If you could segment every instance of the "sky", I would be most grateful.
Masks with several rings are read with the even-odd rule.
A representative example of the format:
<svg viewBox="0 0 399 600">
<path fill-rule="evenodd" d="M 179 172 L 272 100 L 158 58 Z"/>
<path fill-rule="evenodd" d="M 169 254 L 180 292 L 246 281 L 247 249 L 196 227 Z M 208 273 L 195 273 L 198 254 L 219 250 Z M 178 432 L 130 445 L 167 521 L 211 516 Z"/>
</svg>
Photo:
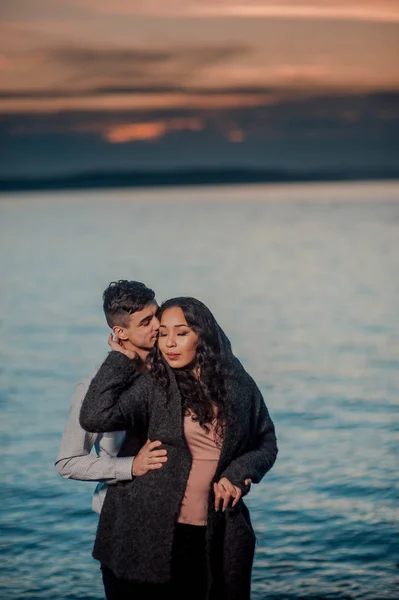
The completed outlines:
<svg viewBox="0 0 399 600">
<path fill-rule="evenodd" d="M 399 0 L 131 0 L 4 0 L 0 6 L 0 176 L 38 176 L 81 171 L 155 169 L 198 167 L 240 167 L 302 169 L 368 167 L 399 167 Z"/>
</svg>

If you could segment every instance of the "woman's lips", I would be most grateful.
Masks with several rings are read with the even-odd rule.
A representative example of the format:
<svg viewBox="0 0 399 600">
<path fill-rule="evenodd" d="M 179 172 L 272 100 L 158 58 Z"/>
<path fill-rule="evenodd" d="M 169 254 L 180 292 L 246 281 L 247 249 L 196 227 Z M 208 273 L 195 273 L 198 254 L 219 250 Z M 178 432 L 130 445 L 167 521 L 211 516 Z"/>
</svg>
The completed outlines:
<svg viewBox="0 0 399 600">
<path fill-rule="evenodd" d="M 179 356 L 178 354 L 168 353 L 167 352 L 167 356 L 169 360 L 177 360 Z"/>
</svg>

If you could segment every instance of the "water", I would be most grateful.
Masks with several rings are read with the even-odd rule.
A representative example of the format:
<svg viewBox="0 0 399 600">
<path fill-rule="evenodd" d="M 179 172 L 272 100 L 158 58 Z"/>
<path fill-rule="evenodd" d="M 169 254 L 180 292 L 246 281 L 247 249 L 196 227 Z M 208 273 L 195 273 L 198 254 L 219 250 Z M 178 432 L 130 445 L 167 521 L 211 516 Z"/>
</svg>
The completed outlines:
<svg viewBox="0 0 399 600">
<path fill-rule="evenodd" d="M 144 191 L 114 191 L 0 196 L 1 248 L 0 352 L 2 479 L 0 508 L 2 524 L 1 551 L 2 574 L 0 596 L 8 600 L 55 599 L 92 600 L 103 598 L 98 565 L 90 556 L 98 517 L 90 510 L 92 483 L 62 480 L 53 467 L 75 382 L 98 366 L 107 352 L 107 331 L 101 310 L 101 293 L 111 280 L 122 278 L 137 279 L 156 289 L 159 301 L 174 295 L 195 295 L 208 304 L 232 340 L 234 350 L 261 387 L 277 428 L 280 453 L 274 468 L 247 498 L 258 540 L 253 576 L 253 600 L 324 599 L 392 600 L 399 597 L 398 433 L 399 427 L 399 183 L 371 184 L 217 188 Z"/>
</svg>

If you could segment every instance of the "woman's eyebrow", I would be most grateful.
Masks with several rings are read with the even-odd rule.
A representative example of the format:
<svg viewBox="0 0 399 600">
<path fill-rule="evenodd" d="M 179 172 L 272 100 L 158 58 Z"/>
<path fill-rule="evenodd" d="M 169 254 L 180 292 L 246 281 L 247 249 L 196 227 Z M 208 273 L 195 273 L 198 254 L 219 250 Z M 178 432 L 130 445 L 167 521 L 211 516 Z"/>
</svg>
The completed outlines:
<svg viewBox="0 0 399 600">
<path fill-rule="evenodd" d="M 174 327 L 188 327 L 188 328 L 190 327 L 186 324 L 176 324 L 178 325 L 174 325 Z M 162 328 L 160 327 L 166 328 L 167 326 L 162 324 L 161 323 L 159 327 Z"/>
</svg>

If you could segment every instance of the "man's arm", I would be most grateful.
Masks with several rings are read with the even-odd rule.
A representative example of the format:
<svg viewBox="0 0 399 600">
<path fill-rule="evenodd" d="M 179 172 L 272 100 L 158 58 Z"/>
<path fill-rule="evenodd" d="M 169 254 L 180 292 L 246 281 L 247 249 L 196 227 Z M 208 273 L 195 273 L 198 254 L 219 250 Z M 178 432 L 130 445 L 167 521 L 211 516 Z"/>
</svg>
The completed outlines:
<svg viewBox="0 0 399 600">
<path fill-rule="evenodd" d="M 121 444 L 121 433 L 109 434 L 98 434 L 86 432 L 80 425 L 79 418 L 82 403 L 90 384 L 91 378 L 88 378 L 78 384 L 71 401 L 67 423 L 64 431 L 55 467 L 60 475 L 67 478 L 90 481 L 101 481 L 111 484 L 132 479 L 132 469 L 133 457 L 120 457 L 116 456 Z M 92 447 L 98 444 L 99 456 L 91 453 Z"/>
</svg>

